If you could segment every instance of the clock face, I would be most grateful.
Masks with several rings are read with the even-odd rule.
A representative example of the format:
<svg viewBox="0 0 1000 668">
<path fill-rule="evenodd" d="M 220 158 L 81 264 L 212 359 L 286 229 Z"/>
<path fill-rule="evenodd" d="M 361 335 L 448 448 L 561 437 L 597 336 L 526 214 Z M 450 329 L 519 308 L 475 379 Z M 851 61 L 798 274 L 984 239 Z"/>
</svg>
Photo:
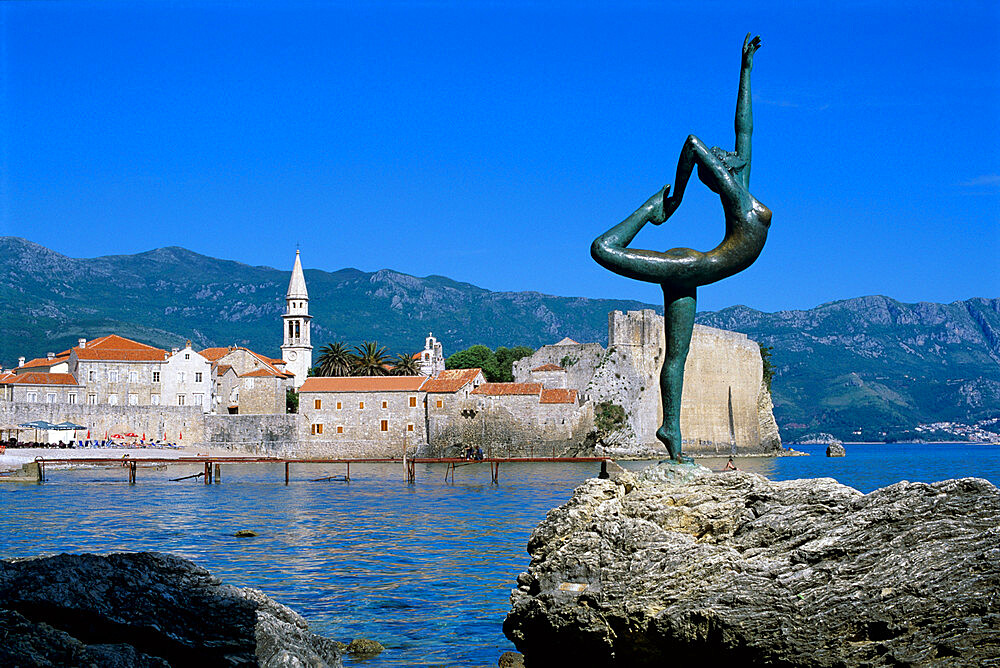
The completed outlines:
<svg viewBox="0 0 1000 668">
<path fill-rule="evenodd" d="M 297 353 L 294 351 L 289 351 L 288 353 L 288 357 L 289 361 L 295 361 L 297 357 Z"/>
</svg>

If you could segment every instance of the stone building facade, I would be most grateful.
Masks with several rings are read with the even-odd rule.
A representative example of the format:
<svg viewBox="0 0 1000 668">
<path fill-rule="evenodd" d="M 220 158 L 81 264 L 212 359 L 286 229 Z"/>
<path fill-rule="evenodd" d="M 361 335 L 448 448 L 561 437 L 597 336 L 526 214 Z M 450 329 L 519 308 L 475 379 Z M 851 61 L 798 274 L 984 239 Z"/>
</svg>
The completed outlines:
<svg viewBox="0 0 1000 668">
<path fill-rule="evenodd" d="M 286 390 L 290 388 L 293 380 L 292 374 L 284 370 L 284 361 L 268 357 L 244 347 L 232 346 L 226 348 L 207 348 L 199 354 L 210 362 L 212 375 L 214 412 L 224 414 L 282 414 L 286 412 Z"/>
<path fill-rule="evenodd" d="M 211 366 L 208 360 L 192 349 L 191 342 L 187 341 L 185 348 L 179 350 L 175 348 L 162 368 L 160 379 L 162 390 L 161 402 L 166 405 L 193 406 L 206 413 L 212 411 L 212 385 Z"/>
<path fill-rule="evenodd" d="M 442 344 L 434 337 L 432 333 L 429 333 L 425 340 L 425 345 L 423 351 L 419 353 L 419 366 L 421 374 L 427 376 L 436 376 L 445 370 L 445 359 Z"/>
<path fill-rule="evenodd" d="M 681 414 L 681 425 L 685 452 L 707 454 L 772 452 L 781 448 L 768 391 L 764 384 L 759 346 L 742 334 L 695 325 L 689 355 L 686 362 Z M 578 389 L 584 399 L 596 405 L 604 401 L 624 406 L 628 424 L 611 438 L 624 448 L 635 446 L 662 449 L 654 433 L 662 421 L 659 376 L 664 347 L 663 319 L 653 310 L 624 313 L 616 311 L 609 314 L 609 344 L 607 350 L 596 344 L 581 344 L 565 340 L 542 349 L 515 364 L 515 380 L 531 380 L 533 369 L 561 360 L 567 371 L 567 388 Z"/>
<path fill-rule="evenodd" d="M 379 377 L 309 377 L 299 390 L 299 412 L 309 426 L 309 432 L 304 439 L 307 443 L 329 441 L 355 444 L 361 449 L 386 453 L 379 456 L 401 456 L 407 447 L 421 445 L 427 441 L 426 424 L 426 393 L 420 389 L 427 379 L 422 376 L 383 376 Z"/>
</svg>

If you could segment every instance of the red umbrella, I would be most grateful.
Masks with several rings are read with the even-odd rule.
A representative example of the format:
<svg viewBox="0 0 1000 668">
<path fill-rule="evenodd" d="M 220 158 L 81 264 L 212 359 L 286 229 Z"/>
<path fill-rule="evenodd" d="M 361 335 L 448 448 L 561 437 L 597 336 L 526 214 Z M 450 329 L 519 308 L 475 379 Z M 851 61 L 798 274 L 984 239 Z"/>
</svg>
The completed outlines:
<svg viewBox="0 0 1000 668">
<path fill-rule="evenodd" d="M 145 441 L 146 439 L 146 437 L 145 432 L 143 432 L 141 441 Z"/>
<path fill-rule="evenodd" d="M 86 439 L 89 440 L 90 438 L 90 431 L 88 428 Z"/>
</svg>

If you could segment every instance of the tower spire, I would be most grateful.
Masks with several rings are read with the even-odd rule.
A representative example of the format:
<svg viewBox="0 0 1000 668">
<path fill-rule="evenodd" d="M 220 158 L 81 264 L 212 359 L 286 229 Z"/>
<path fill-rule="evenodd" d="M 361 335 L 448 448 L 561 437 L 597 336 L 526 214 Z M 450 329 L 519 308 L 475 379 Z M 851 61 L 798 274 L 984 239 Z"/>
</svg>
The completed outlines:
<svg viewBox="0 0 1000 668">
<path fill-rule="evenodd" d="M 308 307 L 309 299 L 300 258 L 300 251 L 297 249 L 289 286 L 286 295 L 286 310 L 283 316 L 284 332 L 282 351 L 282 358 L 286 364 L 286 370 L 294 374 L 293 387 L 297 389 L 304 381 L 312 364 L 312 348 L 310 338 L 310 317 Z"/>
</svg>

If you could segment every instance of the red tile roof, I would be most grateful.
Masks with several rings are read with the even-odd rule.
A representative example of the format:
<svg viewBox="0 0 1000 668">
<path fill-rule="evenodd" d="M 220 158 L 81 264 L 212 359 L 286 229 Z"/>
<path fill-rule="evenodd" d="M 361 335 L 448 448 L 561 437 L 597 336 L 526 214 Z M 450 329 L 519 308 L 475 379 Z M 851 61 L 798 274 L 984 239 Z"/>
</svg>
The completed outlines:
<svg viewBox="0 0 1000 668">
<path fill-rule="evenodd" d="M 200 355 L 211 362 L 215 362 L 232 350 L 226 347 L 213 347 L 211 348 L 207 348 L 199 352 Z"/>
<path fill-rule="evenodd" d="M 434 393 L 452 393 L 456 392 L 468 384 L 474 381 L 481 372 L 480 368 L 472 368 L 470 369 L 461 369 L 445 370 L 439 373 L 438 376 L 428 379 L 422 389 L 427 392 Z"/>
<path fill-rule="evenodd" d="M 427 379 L 423 376 L 378 376 L 374 377 L 308 377 L 299 389 L 299 393 L 308 392 L 411 392 L 419 390 Z"/>
<path fill-rule="evenodd" d="M 54 365 L 68 361 L 68 352 L 64 357 L 63 355 L 57 356 L 51 360 L 44 358 L 39 358 L 33 359 L 18 367 L 17 368 L 18 370 L 23 369 L 44 367 L 49 368 Z"/>
<path fill-rule="evenodd" d="M 152 348 L 148 349 L 91 349 L 88 344 L 87 348 L 73 348 L 79 360 L 92 361 L 96 360 L 119 361 L 137 361 L 144 362 L 165 361 L 169 354 L 164 350 Z"/>
<path fill-rule="evenodd" d="M 276 377 L 283 378 L 287 376 L 287 374 L 275 371 L 271 367 L 267 367 L 248 372 L 242 375 L 242 377 Z"/>
<path fill-rule="evenodd" d="M 28 372 L 27 373 L 6 375 L 0 378 L 0 384 L 41 385 L 77 385 L 76 379 L 70 374 L 66 373 L 58 373 Z"/>
<path fill-rule="evenodd" d="M 167 351 L 112 334 L 87 342 L 84 347 L 73 347 L 70 352 L 75 352 L 79 360 L 139 361 L 164 361 L 168 356 Z"/>
<path fill-rule="evenodd" d="M 231 365 L 217 365 L 216 369 L 217 371 L 217 375 L 221 376 L 233 368 Z"/>
<path fill-rule="evenodd" d="M 539 395 L 543 389 L 541 383 L 484 383 L 472 391 L 472 394 L 492 396 L 521 395 Z"/>
<path fill-rule="evenodd" d="M 544 404 L 576 404 L 577 400 L 577 390 L 573 389 L 564 389 L 555 388 L 551 389 L 542 389 L 539 403 Z"/>
<path fill-rule="evenodd" d="M 534 372 L 557 371 L 565 371 L 564 368 L 556 364 L 548 363 L 535 368 L 530 371 Z"/>
</svg>

